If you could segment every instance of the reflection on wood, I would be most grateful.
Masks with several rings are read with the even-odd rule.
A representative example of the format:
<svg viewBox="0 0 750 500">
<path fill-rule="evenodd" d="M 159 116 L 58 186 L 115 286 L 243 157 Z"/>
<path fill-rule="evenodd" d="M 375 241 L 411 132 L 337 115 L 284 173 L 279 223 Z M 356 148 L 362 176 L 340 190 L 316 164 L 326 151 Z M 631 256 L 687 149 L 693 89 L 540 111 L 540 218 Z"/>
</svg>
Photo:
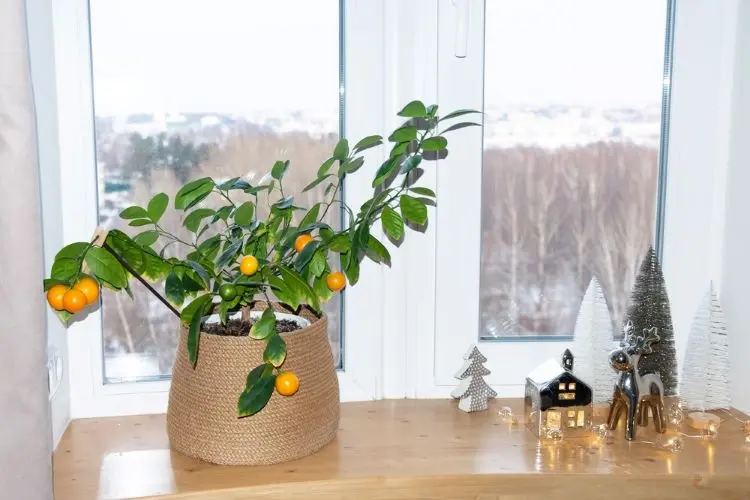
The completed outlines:
<svg viewBox="0 0 750 500">
<path fill-rule="evenodd" d="M 731 418 L 722 425 L 718 440 L 713 443 L 685 438 L 685 451 L 675 455 L 640 442 L 627 443 L 620 434 L 606 443 L 592 436 L 558 443 L 540 442 L 520 423 L 513 426 L 498 415 L 499 408 L 509 405 L 518 416 L 522 411 L 522 400 L 491 400 L 489 412 L 467 414 L 457 411 L 450 400 L 401 400 L 343 404 L 340 436 L 318 454 L 294 462 L 264 467 L 221 467 L 194 460 L 169 450 L 163 415 L 78 420 L 72 423 L 54 455 L 55 500 L 134 498 L 165 495 L 169 498 L 192 499 L 360 498 L 542 498 L 563 487 L 575 492 L 576 498 L 599 498 L 603 488 L 627 488 L 632 498 L 740 498 L 750 490 L 750 448 L 743 445 L 740 424 Z M 638 439 L 654 441 L 658 436 L 649 428 Z M 548 473 L 541 481 L 538 472 Z M 678 432 L 671 428 L 667 437 Z"/>
</svg>

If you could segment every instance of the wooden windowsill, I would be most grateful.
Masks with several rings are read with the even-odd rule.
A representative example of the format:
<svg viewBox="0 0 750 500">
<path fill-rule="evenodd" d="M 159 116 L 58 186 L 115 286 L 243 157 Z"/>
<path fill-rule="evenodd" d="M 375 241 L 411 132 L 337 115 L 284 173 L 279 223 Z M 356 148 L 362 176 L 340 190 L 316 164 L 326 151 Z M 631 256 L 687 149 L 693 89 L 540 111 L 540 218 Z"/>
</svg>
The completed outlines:
<svg viewBox="0 0 750 500">
<path fill-rule="evenodd" d="M 542 444 L 523 426 L 504 422 L 497 409 L 508 405 L 520 416 L 521 400 L 493 400 L 489 411 L 469 414 L 457 410 L 455 400 L 390 400 L 373 402 L 342 404 L 342 416 L 338 438 L 316 455 L 289 463 L 260 467 L 226 467 L 211 465 L 170 451 L 162 415 L 77 420 L 71 424 L 54 455 L 55 500 L 72 500 L 156 497 L 198 500 L 205 499 L 357 498 L 361 500 L 373 498 L 541 498 L 567 487 L 566 497 L 579 499 L 626 495 L 631 498 L 750 498 L 750 447 L 744 443 L 739 421 L 729 418 L 723 423 L 716 442 L 685 438 L 685 451 L 673 454 L 644 443 L 627 443 L 620 430 L 608 444 L 592 438 Z M 639 428 L 639 440 L 655 441 L 654 431 Z M 683 432 L 697 434 L 694 430 L 683 428 Z"/>
</svg>

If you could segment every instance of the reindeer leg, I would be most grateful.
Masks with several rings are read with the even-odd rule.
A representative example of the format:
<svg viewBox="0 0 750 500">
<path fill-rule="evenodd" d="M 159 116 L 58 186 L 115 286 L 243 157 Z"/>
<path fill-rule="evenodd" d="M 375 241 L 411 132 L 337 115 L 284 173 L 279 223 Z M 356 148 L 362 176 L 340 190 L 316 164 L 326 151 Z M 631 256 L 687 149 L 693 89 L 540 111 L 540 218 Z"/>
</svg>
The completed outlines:
<svg viewBox="0 0 750 500">
<path fill-rule="evenodd" d="M 661 433 L 665 433 L 667 428 L 666 415 L 665 416 L 663 401 L 661 397 L 653 397 L 652 402 L 652 411 L 654 418 L 654 423 L 656 432 Z"/>
<path fill-rule="evenodd" d="M 616 430 L 617 428 L 620 417 L 623 407 L 623 402 L 620 396 L 619 391 L 615 391 L 610 407 L 607 419 L 607 427 L 611 430 Z"/>
<path fill-rule="evenodd" d="M 630 395 L 628 398 L 627 409 L 627 416 L 626 423 L 625 436 L 626 440 L 631 441 L 635 439 L 636 433 L 636 420 L 638 408 L 638 397 L 634 395 Z"/>
</svg>

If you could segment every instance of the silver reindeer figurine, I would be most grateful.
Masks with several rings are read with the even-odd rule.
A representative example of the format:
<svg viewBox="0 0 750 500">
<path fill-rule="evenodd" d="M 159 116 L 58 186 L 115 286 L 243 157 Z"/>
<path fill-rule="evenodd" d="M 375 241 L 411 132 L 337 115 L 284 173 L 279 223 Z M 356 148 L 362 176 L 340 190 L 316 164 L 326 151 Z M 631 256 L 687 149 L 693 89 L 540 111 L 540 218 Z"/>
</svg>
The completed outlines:
<svg viewBox="0 0 750 500">
<path fill-rule="evenodd" d="M 664 433 L 666 429 L 666 420 L 663 401 L 663 384 L 658 374 L 648 374 L 640 375 L 638 365 L 641 356 L 652 353 L 651 345 L 660 340 L 656 327 L 644 329 L 643 336 L 634 336 L 632 323 L 628 322 L 624 329 L 625 336 L 620 344 L 621 348 L 611 352 L 609 358 L 610 366 L 620 374 L 616 383 L 607 421 L 610 430 L 616 429 L 622 413 L 626 411 L 625 437 L 629 442 L 636 438 L 636 423 L 642 426 L 648 426 L 648 413 L 650 408 L 654 420 L 655 430 L 659 433 Z"/>
</svg>

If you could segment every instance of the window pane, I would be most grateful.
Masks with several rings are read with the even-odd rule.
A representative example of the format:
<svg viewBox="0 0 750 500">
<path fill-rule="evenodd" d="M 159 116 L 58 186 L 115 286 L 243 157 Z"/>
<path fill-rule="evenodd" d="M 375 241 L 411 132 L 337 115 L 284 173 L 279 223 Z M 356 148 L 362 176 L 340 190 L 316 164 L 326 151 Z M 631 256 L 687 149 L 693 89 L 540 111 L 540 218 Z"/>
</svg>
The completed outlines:
<svg viewBox="0 0 750 500">
<path fill-rule="evenodd" d="M 571 335 L 582 296 L 594 273 L 600 280 L 616 325 L 621 322 L 638 263 L 653 240 L 660 137 L 664 49 L 667 0 L 634 0 L 626 3 L 609 0 L 494 0 L 486 2 L 485 91 L 482 228 L 481 339 Z"/>
<path fill-rule="evenodd" d="M 162 191 L 172 195 L 186 180 L 206 176 L 221 180 L 241 176 L 256 185 L 277 159 L 290 159 L 291 167 L 284 181 L 285 191 L 299 193 L 315 176 L 318 166 L 329 157 L 338 137 L 340 109 L 339 88 L 339 0 L 277 0 L 270 2 L 234 0 L 91 0 L 91 26 L 98 169 L 100 222 L 103 226 L 137 233 L 116 217 L 121 209 L 132 204 L 144 205 L 152 195 Z M 104 378 L 107 383 L 169 377 L 178 337 L 178 320 L 140 284 L 133 284 L 134 299 L 106 292 L 103 301 Z M 340 358 L 340 305 L 338 297 L 328 304 L 330 336 L 337 362 Z M 190 237 L 176 213 L 164 219 L 164 227 L 186 239 Z M 298 195 L 294 202 L 303 207 L 322 200 L 323 189 Z M 167 251 L 167 256 L 184 256 L 185 252 L 173 245 Z M 329 223 L 338 224 L 339 217 L 332 209 Z M 220 200 L 208 201 L 207 206 L 220 206 Z"/>
</svg>

